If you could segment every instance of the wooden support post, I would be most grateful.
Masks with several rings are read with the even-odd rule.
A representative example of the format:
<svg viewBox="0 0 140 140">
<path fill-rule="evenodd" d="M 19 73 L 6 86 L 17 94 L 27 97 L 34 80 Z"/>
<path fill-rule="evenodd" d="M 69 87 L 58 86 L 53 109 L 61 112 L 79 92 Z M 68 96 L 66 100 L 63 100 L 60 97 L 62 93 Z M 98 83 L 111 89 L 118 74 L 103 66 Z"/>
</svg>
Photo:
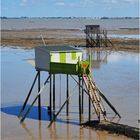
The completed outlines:
<svg viewBox="0 0 140 140">
<path fill-rule="evenodd" d="M 84 88 L 82 88 L 82 111 L 81 112 L 83 115 L 84 111 Z M 82 87 L 84 86 L 84 81 L 82 77 Z"/>
<path fill-rule="evenodd" d="M 50 73 L 50 103 L 49 110 L 50 116 L 50 120 L 52 120 L 52 75 Z"/>
<path fill-rule="evenodd" d="M 89 110 L 88 119 L 90 122 L 91 118 L 91 100 L 89 95 Z"/>
<path fill-rule="evenodd" d="M 25 119 L 30 111 L 34 104 L 37 100 L 39 96 L 39 94 L 40 96 L 45 87 L 50 77 L 50 75 L 44 83 L 44 85 L 40 90 L 40 91 L 35 98 L 31 104 L 23 117 L 20 121 L 22 123 Z"/>
<path fill-rule="evenodd" d="M 66 81 L 67 87 L 66 87 L 67 89 L 66 94 L 67 92 L 66 99 L 69 97 L 69 77 L 67 73 L 67 77 Z M 68 117 L 69 113 L 69 100 L 66 105 L 66 114 Z"/>
<path fill-rule="evenodd" d="M 105 42 L 105 47 L 108 47 L 107 40 L 107 31 L 105 31 L 105 40 L 106 44 Z"/>
<path fill-rule="evenodd" d="M 21 117 L 23 112 L 25 108 L 27 103 L 32 91 L 38 76 L 39 72 L 37 72 L 37 73 L 34 80 L 32 85 L 26 98 L 21 110 L 19 116 L 17 117 Z"/>
<path fill-rule="evenodd" d="M 81 114 L 81 77 L 79 75 L 79 118 L 80 124 L 82 119 Z"/>
<path fill-rule="evenodd" d="M 53 74 L 53 113 L 55 113 L 55 74 Z"/>
<path fill-rule="evenodd" d="M 38 100 L 38 117 L 40 121 L 41 119 L 41 95 L 39 95 Z M 40 72 L 39 70 L 38 79 L 38 93 L 40 90 Z"/>
<path fill-rule="evenodd" d="M 115 108 L 104 95 L 99 88 L 96 87 L 97 90 L 100 95 L 109 106 L 119 117 L 120 119 L 121 117 L 120 115 Z"/>
<path fill-rule="evenodd" d="M 51 121 L 49 125 L 48 124 L 48 129 L 56 119 L 59 114 L 65 105 L 74 94 L 75 96 L 75 93 L 74 93 L 70 95 L 63 104 L 60 108 L 59 110 Z"/>
<path fill-rule="evenodd" d="M 89 112 L 88 116 L 89 122 L 91 119 L 91 100 L 90 93 L 89 94 L 89 103 L 88 101 L 89 105 L 88 103 L 89 108 Z M 91 85 L 89 83 L 88 88 L 88 92 L 91 92 L 90 89 L 91 89 Z"/>
<path fill-rule="evenodd" d="M 88 32 L 86 30 L 86 47 L 89 47 L 88 38 Z"/>
</svg>

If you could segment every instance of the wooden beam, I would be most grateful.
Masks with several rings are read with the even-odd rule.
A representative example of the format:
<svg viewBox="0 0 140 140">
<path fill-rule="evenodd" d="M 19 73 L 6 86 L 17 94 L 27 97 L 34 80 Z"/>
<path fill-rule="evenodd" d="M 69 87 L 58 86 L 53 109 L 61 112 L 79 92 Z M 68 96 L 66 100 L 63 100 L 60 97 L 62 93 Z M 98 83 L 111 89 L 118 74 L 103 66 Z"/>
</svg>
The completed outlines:
<svg viewBox="0 0 140 140">
<path fill-rule="evenodd" d="M 54 117 L 53 120 L 51 120 L 50 124 L 48 125 L 48 129 L 56 119 L 59 114 L 65 105 L 74 94 L 75 96 L 75 93 L 74 93 L 70 95 L 63 104 L 59 110 Z"/>
<path fill-rule="evenodd" d="M 50 120 L 52 120 L 52 74 L 50 72 L 50 99 L 49 104 L 50 102 L 49 110 L 50 116 Z"/>
<path fill-rule="evenodd" d="M 37 73 L 31 87 L 26 98 L 21 110 L 19 116 L 18 115 L 19 119 L 21 117 L 23 112 L 25 108 L 27 103 L 32 91 L 38 76 L 39 72 L 37 70 Z"/>
<path fill-rule="evenodd" d="M 49 75 L 46 81 L 45 80 L 43 87 L 42 87 L 37 95 L 30 106 L 29 107 L 22 119 L 21 118 L 20 123 L 22 123 L 25 119 L 33 106 L 37 99 L 38 99 L 39 95 L 41 95 L 41 94 L 45 87 L 50 77 Z"/>
<path fill-rule="evenodd" d="M 55 114 L 55 74 L 53 74 L 53 111 Z"/>
<path fill-rule="evenodd" d="M 81 112 L 81 77 L 79 75 L 79 118 L 80 124 L 82 119 Z"/>
<path fill-rule="evenodd" d="M 82 107 L 81 111 L 82 110 L 81 112 L 83 115 L 84 111 L 84 92 L 83 87 L 82 90 Z M 82 87 L 84 86 L 84 82 L 82 77 Z"/>
<path fill-rule="evenodd" d="M 97 90 L 100 95 L 104 100 L 116 114 L 121 118 L 120 114 L 119 114 L 115 108 L 108 100 L 101 91 L 102 90 L 98 90 L 100 89 L 96 86 Z M 79 87 L 83 88 L 84 92 L 90 97 L 89 95 L 87 90 L 86 90 L 81 86 Z M 79 84 L 73 76 L 71 74 L 71 76 L 77 84 Z M 91 99 L 92 98 L 90 98 L 90 99 Z"/>
<path fill-rule="evenodd" d="M 67 91 L 66 92 L 67 96 L 66 94 L 66 100 L 69 96 L 69 75 L 67 73 L 66 79 L 67 77 L 66 82 L 67 86 L 66 89 Z M 69 113 L 69 100 L 66 105 L 66 114 L 68 117 Z"/>
<path fill-rule="evenodd" d="M 110 107 L 119 117 L 120 118 L 122 117 L 120 115 L 115 108 L 104 95 L 99 88 L 96 87 L 98 92 L 100 95 L 104 100 Z"/>
<path fill-rule="evenodd" d="M 41 95 L 39 95 L 38 98 L 38 117 L 40 121 L 41 119 Z M 40 72 L 39 70 L 38 79 L 38 94 L 40 91 Z"/>
</svg>

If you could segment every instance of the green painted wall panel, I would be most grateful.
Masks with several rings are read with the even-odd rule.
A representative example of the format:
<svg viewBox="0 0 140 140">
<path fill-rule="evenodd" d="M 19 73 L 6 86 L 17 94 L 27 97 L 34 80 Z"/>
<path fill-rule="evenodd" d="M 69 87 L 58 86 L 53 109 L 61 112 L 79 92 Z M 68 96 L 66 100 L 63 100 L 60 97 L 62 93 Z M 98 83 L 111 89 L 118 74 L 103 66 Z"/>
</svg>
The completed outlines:
<svg viewBox="0 0 140 140">
<path fill-rule="evenodd" d="M 57 63 L 51 62 L 50 65 L 50 72 L 53 73 L 58 74 L 56 73 L 69 74 L 77 75 L 78 73 L 76 65 L 78 64 L 71 64 Z"/>
<path fill-rule="evenodd" d="M 66 53 L 60 53 L 60 63 L 66 63 Z"/>
<path fill-rule="evenodd" d="M 71 55 L 72 53 L 72 60 L 76 60 L 76 52 L 72 52 Z"/>
<path fill-rule="evenodd" d="M 60 63 L 51 62 L 50 65 L 50 72 L 54 74 L 61 74 L 59 73 L 64 74 L 80 75 L 85 73 L 89 73 L 89 62 L 87 61 L 81 61 L 76 64 L 72 64 Z"/>
</svg>

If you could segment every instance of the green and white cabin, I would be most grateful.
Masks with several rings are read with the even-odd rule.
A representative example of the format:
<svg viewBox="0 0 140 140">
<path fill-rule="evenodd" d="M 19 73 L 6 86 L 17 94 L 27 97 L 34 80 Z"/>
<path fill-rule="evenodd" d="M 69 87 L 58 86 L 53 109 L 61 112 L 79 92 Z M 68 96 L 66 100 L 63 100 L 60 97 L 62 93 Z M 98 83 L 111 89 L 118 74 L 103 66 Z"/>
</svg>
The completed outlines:
<svg viewBox="0 0 140 140">
<path fill-rule="evenodd" d="M 48 73 L 61 74 L 59 73 L 66 74 L 70 74 L 77 75 L 79 72 L 79 66 L 78 62 L 81 62 L 82 60 L 82 50 L 73 47 L 67 46 L 43 46 L 41 47 L 36 47 L 35 50 L 35 66 L 37 70 L 46 71 L 50 72 Z"/>
</svg>

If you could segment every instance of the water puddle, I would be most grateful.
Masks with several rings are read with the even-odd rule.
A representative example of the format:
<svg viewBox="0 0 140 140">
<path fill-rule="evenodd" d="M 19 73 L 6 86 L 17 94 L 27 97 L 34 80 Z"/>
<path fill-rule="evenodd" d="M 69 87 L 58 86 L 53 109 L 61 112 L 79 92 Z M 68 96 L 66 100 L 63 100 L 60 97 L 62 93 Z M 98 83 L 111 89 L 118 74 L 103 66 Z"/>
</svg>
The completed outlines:
<svg viewBox="0 0 140 140">
<path fill-rule="evenodd" d="M 48 129 L 49 120 L 47 112 L 47 107 L 49 104 L 49 84 L 41 96 L 42 106 L 42 121 L 38 121 L 36 116 L 37 112 L 37 102 L 35 105 L 31 111 L 32 111 L 25 121 L 23 125 L 19 124 L 19 120 L 17 117 L 19 111 L 23 103 L 34 78 L 36 72 L 34 68 L 31 64 L 27 63 L 27 59 L 31 59 L 34 58 L 34 50 L 18 49 L 5 47 L 1 49 L 1 61 L 2 65 L 1 72 L 2 83 L 1 84 L 2 90 L 1 94 L 2 128 L 2 138 L 5 139 L 21 140 L 24 139 L 36 139 L 40 140 L 49 139 L 98 139 L 106 140 L 110 139 L 117 140 L 128 139 L 127 137 L 121 136 L 112 135 L 105 132 L 95 131 L 91 129 L 83 128 L 79 126 L 78 101 L 78 87 L 74 81 L 70 77 L 70 94 L 74 92 L 74 96 L 70 100 L 70 110 L 69 119 L 66 115 L 66 109 L 64 108 L 58 117 L 56 122 Z M 139 81 L 138 77 L 139 73 L 138 65 L 139 61 L 139 54 L 130 52 L 106 52 L 102 51 L 86 50 L 83 57 L 88 58 L 88 53 L 92 53 L 92 75 L 98 86 L 104 93 L 105 95 L 116 108 L 123 118 L 119 122 L 121 123 L 137 127 L 138 127 L 138 117 L 139 89 Z M 60 107 L 66 99 L 66 75 L 56 75 L 56 111 L 58 111 Z M 84 103 L 84 121 L 88 120 L 88 99 L 85 94 Z M 31 104 L 37 93 L 37 88 L 35 88 L 29 101 L 27 105 Z M 43 71 L 41 75 L 42 84 L 49 74 Z M 110 118 L 114 116 L 113 112 L 107 108 L 107 114 Z M 95 115 L 93 110 L 93 119 Z"/>
</svg>

